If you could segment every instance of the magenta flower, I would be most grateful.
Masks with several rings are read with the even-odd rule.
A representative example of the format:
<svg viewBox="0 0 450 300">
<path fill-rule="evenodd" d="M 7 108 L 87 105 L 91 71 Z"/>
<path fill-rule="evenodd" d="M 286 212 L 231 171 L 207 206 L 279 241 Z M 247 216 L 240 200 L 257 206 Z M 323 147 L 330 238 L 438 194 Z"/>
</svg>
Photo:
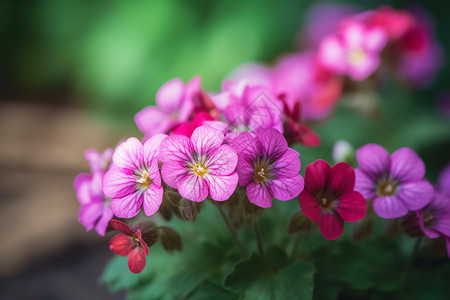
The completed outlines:
<svg viewBox="0 0 450 300">
<path fill-rule="evenodd" d="M 177 189 L 181 196 L 192 201 L 199 202 L 204 201 L 208 196 L 217 201 L 225 201 L 231 196 L 237 185 L 238 177 L 235 171 L 236 165 L 238 159 L 235 151 L 230 145 L 222 145 L 224 138 L 222 131 L 204 125 L 195 129 L 190 138 L 182 135 L 173 135 L 166 138 L 161 145 L 161 159 L 163 162 L 161 172 L 164 182 L 171 187 Z"/>
<path fill-rule="evenodd" d="M 379 55 L 387 43 L 387 33 L 380 27 L 376 27 L 370 28 L 355 19 L 339 24 L 341 25 L 337 33 L 326 37 L 322 41 L 319 47 L 317 57 L 319 64 L 328 69 L 339 74 L 345 74 L 358 81 L 365 79 L 376 71 L 380 63 L 380 59 Z"/>
<path fill-rule="evenodd" d="M 241 133 L 234 142 L 233 146 L 239 154 L 239 159 L 237 167 L 237 172 L 239 175 L 239 184 L 246 188 L 246 193 L 250 202 L 258 206 L 265 208 L 271 207 L 272 203 L 272 197 L 283 201 L 290 200 L 298 196 L 304 185 L 303 179 L 299 174 L 301 165 L 299 155 L 295 150 L 288 148 L 287 142 L 281 133 L 275 129 L 272 128 L 268 129 L 262 129 L 249 133 L 250 132 Z"/>
<path fill-rule="evenodd" d="M 156 106 L 150 106 L 143 109 L 135 115 L 135 121 L 138 128 L 148 137 L 152 136 L 159 133 L 167 133 L 177 125 L 188 120 L 194 109 L 194 98 L 201 91 L 200 87 L 201 81 L 200 77 L 195 77 L 185 85 L 184 85 L 181 79 L 177 78 L 170 80 L 160 87 L 156 95 Z"/>
<path fill-rule="evenodd" d="M 204 124 L 204 122 L 209 121 L 213 121 L 214 119 L 211 115 L 205 112 L 199 112 L 194 118 L 191 122 L 185 122 L 180 124 L 175 128 L 173 129 L 172 134 L 179 135 L 184 135 L 188 137 L 190 137 L 195 129 L 200 126 Z"/>
<path fill-rule="evenodd" d="M 347 163 L 341 162 L 330 168 L 329 164 L 323 160 L 318 160 L 306 166 L 305 175 L 305 188 L 301 193 L 299 197 L 299 202 L 303 213 L 313 221 L 319 223 L 319 227 L 322 234 L 326 239 L 331 240 L 338 238 L 343 234 L 344 222 L 354 222 L 360 220 L 365 216 L 367 209 L 367 205 L 362 195 L 358 192 L 354 191 L 355 179 L 355 172 Z"/>
<path fill-rule="evenodd" d="M 113 215 L 110 205 L 110 200 L 103 194 L 102 183 L 105 172 L 109 165 L 112 154 L 112 149 L 107 149 L 101 154 L 95 150 L 87 150 L 84 157 L 88 160 L 92 174 L 85 173 L 79 174 L 74 181 L 74 188 L 76 191 L 77 198 L 81 206 L 79 212 L 78 221 L 89 231 L 95 228 L 95 230 L 99 235 L 104 236 L 109 222 L 112 219 Z"/>
<path fill-rule="evenodd" d="M 450 257 L 450 196 L 439 192 L 435 191 L 434 195 L 430 203 L 416 213 L 419 220 L 420 226 L 425 235 L 432 239 L 437 238 L 441 236 L 444 237 L 446 243 L 448 256 Z"/>
<path fill-rule="evenodd" d="M 439 175 L 437 181 L 437 183 L 439 191 L 444 193 L 448 195 L 450 195 L 450 163 L 449 163 Z"/>
<path fill-rule="evenodd" d="M 150 216 L 157 212 L 162 202 L 163 191 L 159 169 L 159 149 L 161 142 L 167 136 L 164 134 L 159 134 L 149 138 L 143 145 L 137 138 L 130 138 L 118 146 L 112 157 L 113 164 L 106 174 L 103 183 L 104 192 L 108 197 L 112 198 L 111 205 L 114 215 L 120 218 L 131 218 L 137 215 L 143 206 L 146 215 Z"/>
<path fill-rule="evenodd" d="M 115 229 L 121 233 L 115 236 L 110 240 L 109 245 L 111 251 L 116 254 L 123 256 L 128 256 L 128 266 L 131 272 L 136 273 L 140 273 L 144 268 L 146 264 L 146 258 L 149 254 L 148 244 L 143 240 L 141 231 L 138 229 L 136 232 L 132 229 L 125 223 L 117 220 L 111 220 L 110 225 Z"/>
<path fill-rule="evenodd" d="M 425 174 L 425 166 L 421 158 L 411 148 L 402 148 L 398 150 L 391 155 L 381 146 L 376 144 L 367 144 L 357 150 L 357 158 L 360 168 L 355 170 L 356 174 L 356 190 L 360 192 L 366 199 L 373 199 L 373 208 L 377 215 L 383 218 L 396 218 L 404 216 L 410 211 L 415 211 L 421 209 L 431 201 L 433 194 L 433 188 L 431 184 L 423 178 Z"/>
</svg>

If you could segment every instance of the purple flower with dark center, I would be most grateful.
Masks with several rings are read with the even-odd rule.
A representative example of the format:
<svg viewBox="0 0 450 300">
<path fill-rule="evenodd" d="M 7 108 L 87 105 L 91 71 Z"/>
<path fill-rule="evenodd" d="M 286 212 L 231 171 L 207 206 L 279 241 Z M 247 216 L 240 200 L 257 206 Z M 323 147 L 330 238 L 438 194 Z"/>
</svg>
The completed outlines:
<svg viewBox="0 0 450 300">
<path fill-rule="evenodd" d="M 373 199 L 373 208 L 377 215 L 387 219 L 405 216 L 410 211 L 415 211 L 421 209 L 431 201 L 433 194 L 433 187 L 428 181 L 424 179 L 425 171 L 425 165 L 421 158 L 410 148 L 402 148 L 398 150 L 391 155 L 381 146 L 376 144 L 367 144 L 357 150 L 357 158 L 360 168 L 355 170 L 356 176 L 355 190 L 359 191 L 366 199 Z"/>
<path fill-rule="evenodd" d="M 237 172 L 239 176 L 239 184 L 246 187 L 247 196 L 250 202 L 261 207 L 266 208 L 271 207 L 273 197 L 279 200 L 290 200 L 298 196 L 304 186 L 304 180 L 299 174 L 301 165 L 299 155 L 295 150 L 288 148 L 287 142 L 283 136 L 278 130 L 271 128 L 257 130 L 251 133 L 247 132 L 241 133 L 236 139 L 233 144 L 239 156 L 237 168 Z"/>
<path fill-rule="evenodd" d="M 166 138 L 161 145 L 161 159 L 163 163 L 161 171 L 164 182 L 169 186 L 178 190 L 181 196 L 192 201 L 199 202 L 204 201 L 209 195 L 213 200 L 222 201 L 228 200 L 236 188 L 238 180 L 238 176 L 235 171 L 238 158 L 234 149 L 228 145 L 222 145 L 224 138 L 224 134 L 220 130 L 204 125 L 195 129 L 190 138 L 182 135 L 173 135 Z"/>
<path fill-rule="evenodd" d="M 150 216 L 157 212 L 162 202 L 163 190 L 159 169 L 159 149 L 161 142 L 167 136 L 164 134 L 157 134 L 149 139 L 143 144 L 136 138 L 130 138 L 118 146 L 112 157 L 112 165 L 106 174 L 103 183 L 104 192 L 108 197 L 112 198 L 111 205 L 112 210 L 115 215 L 120 218 L 131 218 L 137 215 L 143 206 L 146 215 Z"/>
</svg>

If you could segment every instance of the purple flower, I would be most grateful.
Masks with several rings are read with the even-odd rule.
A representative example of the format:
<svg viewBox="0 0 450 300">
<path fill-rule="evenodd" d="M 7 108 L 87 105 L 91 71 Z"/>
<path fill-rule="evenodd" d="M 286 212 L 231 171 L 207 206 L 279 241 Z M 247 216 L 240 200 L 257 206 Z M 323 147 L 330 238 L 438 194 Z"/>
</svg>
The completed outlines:
<svg viewBox="0 0 450 300">
<path fill-rule="evenodd" d="M 420 227 L 426 236 L 433 239 L 442 236 L 444 237 L 446 243 L 448 256 L 450 257 L 450 196 L 440 192 L 436 191 L 435 192 L 431 202 L 422 209 L 416 212 L 419 221 Z"/>
<path fill-rule="evenodd" d="M 87 150 L 84 157 L 88 160 L 92 174 L 85 173 L 79 174 L 74 181 L 74 188 L 76 191 L 77 198 L 81 206 L 78 219 L 81 224 L 89 231 L 95 228 L 95 230 L 99 235 L 104 236 L 110 220 L 112 219 L 113 215 L 110 205 L 110 199 L 106 198 L 103 192 L 102 185 L 103 178 L 112 156 L 112 149 L 108 148 L 101 154 L 95 150 Z"/>
<path fill-rule="evenodd" d="M 120 218 L 131 218 L 137 215 L 143 206 L 146 215 L 150 216 L 157 212 L 162 202 L 163 191 L 159 169 L 159 149 L 161 142 L 167 136 L 164 134 L 159 134 L 150 138 L 143 144 L 136 138 L 130 138 L 126 141 L 120 144 L 115 151 L 112 158 L 113 163 L 105 176 L 103 183 L 104 192 L 108 197 L 112 198 L 111 205 L 112 210 L 115 215 Z"/>
<path fill-rule="evenodd" d="M 275 129 L 262 129 L 249 133 L 250 132 L 241 133 L 236 139 L 233 145 L 239 155 L 239 159 L 237 167 L 237 172 L 239 175 L 239 184 L 246 187 L 246 191 L 249 201 L 254 204 L 264 208 L 272 207 L 272 197 L 283 201 L 292 199 L 298 196 L 304 186 L 304 180 L 299 174 L 301 163 L 300 165 L 299 153 L 289 148 L 285 139 L 281 133 Z"/>
<path fill-rule="evenodd" d="M 161 171 L 162 177 L 166 184 L 173 188 L 177 189 L 181 196 L 192 201 L 199 202 L 204 201 L 209 194 L 212 199 L 219 201 L 223 201 L 229 199 L 237 186 L 238 176 L 235 171 L 238 158 L 234 149 L 228 145 L 222 145 L 224 139 L 224 135 L 221 131 L 208 126 L 203 125 L 195 129 L 190 138 L 182 135 L 173 135 L 168 137 L 162 142 L 161 149 L 161 159 L 163 163 Z"/>
<path fill-rule="evenodd" d="M 373 208 L 377 215 L 383 218 L 396 218 L 404 216 L 410 211 L 415 211 L 421 209 L 430 202 L 433 195 L 433 188 L 431 184 L 423 178 L 425 174 L 425 166 L 421 158 L 411 148 L 402 148 L 398 150 L 391 155 L 381 146 L 376 144 L 367 144 L 357 150 L 357 158 L 360 168 L 355 170 L 356 176 L 356 183 L 355 189 L 361 193 L 366 199 L 373 199 Z"/>
<path fill-rule="evenodd" d="M 448 195 L 450 195 L 450 162 L 445 168 L 439 175 L 437 180 L 438 190 Z"/>
</svg>

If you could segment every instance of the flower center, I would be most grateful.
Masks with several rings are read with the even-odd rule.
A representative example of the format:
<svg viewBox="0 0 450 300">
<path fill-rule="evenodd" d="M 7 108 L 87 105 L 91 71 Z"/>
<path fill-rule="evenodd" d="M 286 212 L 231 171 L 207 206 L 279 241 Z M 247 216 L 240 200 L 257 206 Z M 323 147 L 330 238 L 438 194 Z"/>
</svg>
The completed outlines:
<svg viewBox="0 0 450 300">
<path fill-rule="evenodd" d="M 362 49 L 358 48 L 357 48 L 349 51 L 347 55 L 348 61 L 353 65 L 360 65 L 366 58 L 366 54 Z"/>
<path fill-rule="evenodd" d="M 388 178 L 382 178 L 384 179 L 380 179 L 377 183 L 376 188 L 377 195 L 381 197 L 383 196 L 387 196 L 396 195 L 397 193 L 397 184 L 390 179 Z"/>
<path fill-rule="evenodd" d="M 255 172 L 254 177 L 255 181 L 259 183 L 264 183 L 268 178 L 269 180 L 270 174 L 268 168 L 265 168 L 261 166 L 260 167 L 255 169 Z"/>
<path fill-rule="evenodd" d="M 203 178 L 206 173 L 209 173 L 209 169 L 206 167 L 204 163 L 194 163 L 193 168 L 193 173 L 202 178 Z"/>
<path fill-rule="evenodd" d="M 423 219 L 424 227 L 426 228 L 430 226 L 434 219 L 433 215 L 427 212 L 423 212 Z"/>
<path fill-rule="evenodd" d="M 135 233 L 132 237 L 132 239 L 135 244 L 135 246 L 140 246 L 140 241 L 137 235 Z"/>
<path fill-rule="evenodd" d="M 141 178 L 137 179 L 136 181 L 141 187 L 146 189 L 147 188 L 152 184 L 152 180 L 150 179 L 149 174 L 147 171 L 143 171 L 141 175 Z"/>
<path fill-rule="evenodd" d="M 328 209 L 332 208 L 335 201 L 335 197 L 332 194 L 325 191 L 320 191 L 315 195 L 316 201 L 322 208 L 323 209 Z"/>
</svg>

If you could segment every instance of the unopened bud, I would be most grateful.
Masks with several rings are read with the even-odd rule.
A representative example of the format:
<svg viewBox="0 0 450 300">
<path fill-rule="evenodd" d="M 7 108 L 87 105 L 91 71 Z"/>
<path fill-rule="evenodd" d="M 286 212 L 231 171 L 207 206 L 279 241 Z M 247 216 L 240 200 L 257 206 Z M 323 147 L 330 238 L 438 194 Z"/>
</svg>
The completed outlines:
<svg viewBox="0 0 450 300">
<path fill-rule="evenodd" d="M 180 251 L 182 250 L 182 243 L 180 235 L 173 229 L 169 227 L 165 226 L 161 226 L 159 227 L 160 231 L 160 238 L 161 244 L 163 247 L 167 252 L 171 252 L 175 250 Z"/>
<path fill-rule="evenodd" d="M 188 221 L 195 222 L 197 216 L 201 209 L 201 205 L 200 203 L 188 200 L 189 199 L 182 198 L 179 203 L 179 213 L 182 217 Z"/>
<path fill-rule="evenodd" d="M 313 221 L 307 217 L 300 211 L 297 211 L 291 218 L 289 222 L 288 228 L 287 230 L 288 234 L 292 234 L 310 231 L 314 226 L 315 225 Z"/>
<path fill-rule="evenodd" d="M 354 166 L 356 165 L 356 161 L 355 150 L 353 146 L 351 144 L 344 140 L 337 140 L 333 147 L 332 156 L 335 163 L 344 162 L 348 163 L 349 165 Z"/>
<path fill-rule="evenodd" d="M 158 211 L 161 216 L 166 220 L 169 221 L 174 213 L 180 217 L 178 206 L 180 201 L 182 197 L 179 195 L 178 191 L 174 189 L 167 186 L 164 186 L 163 202 L 162 203 Z"/>
</svg>

